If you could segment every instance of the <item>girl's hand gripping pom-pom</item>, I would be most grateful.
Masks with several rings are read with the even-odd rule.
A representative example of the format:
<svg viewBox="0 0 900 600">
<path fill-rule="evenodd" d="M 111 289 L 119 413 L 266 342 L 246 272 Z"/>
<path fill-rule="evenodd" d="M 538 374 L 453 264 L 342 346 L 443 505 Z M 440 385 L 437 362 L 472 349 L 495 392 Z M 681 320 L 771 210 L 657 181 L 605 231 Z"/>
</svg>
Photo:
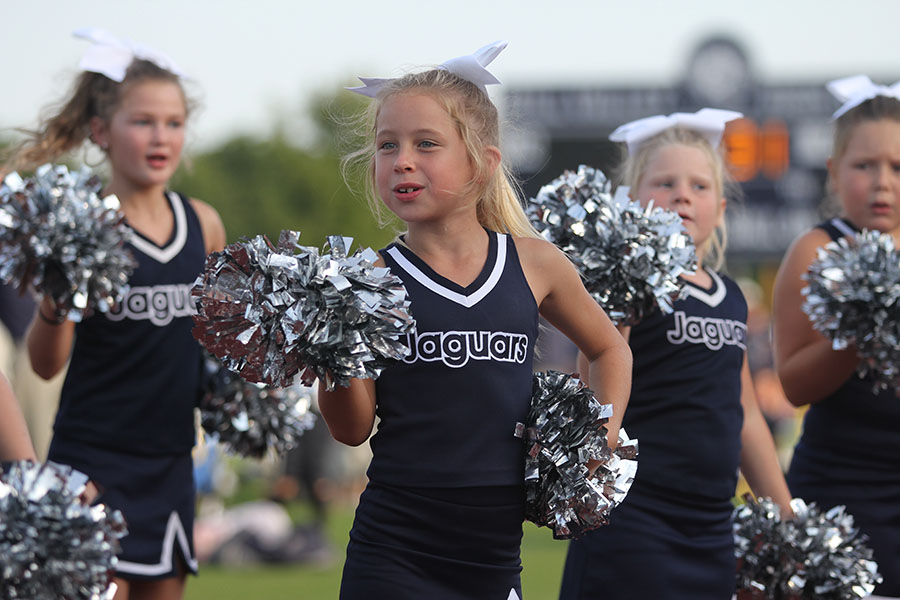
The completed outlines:
<svg viewBox="0 0 900 600">
<path fill-rule="evenodd" d="M 47 164 L 38 168 L 33 178 L 23 179 L 16 171 L 7 175 L 0 186 L 0 280 L 52 299 L 56 312 L 55 317 L 59 322 L 66 318 L 78 322 L 95 311 L 106 312 L 121 300 L 127 290 L 127 283 L 137 263 L 125 245 L 133 231 L 125 224 L 117 196 L 99 197 L 101 181 L 87 169 L 72 173 L 64 166 Z"/>
<path fill-rule="evenodd" d="M 695 248 L 678 214 L 652 206 L 652 202 L 645 208 L 628 198 L 627 188 L 620 187 L 615 196 L 610 195 L 610 183 L 601 171 L 582 165 L 577 172 L 568 171 L 541 189 L 536 197 L 528 201 L 527 212 L 532 223 L 544 238 L 558 246 L 572 260 L 580 274 L 589 293 L 617 325 L 635 325 L 646 315 L 658 309 L 665 313 L 673 312 L 672 304 L 683 294 L 684 284 L 680 274 L 694 272 L 696 268 Z"/>
<path fill-rule="evenodd" d="M 794 518 L 782 519 L 778 506 L 769 498 L 755 499 L 747 493 L 744 505 L 736 508 L 733 515 L 733 529 L 737 567 L 737 597 L 809 600 L 836 600 L 868 597 L 881 580 L 871 550 L 866 544 L 867 538 L 854 525 L 852 516 L 846 513 L 844 506 L 837 506 L 823 513 L 814 503 L 807 504 L 798 498 L 791 501 Z"/>
<path fill-rule="evenodd" d="M 115 591 L 113 580 L 120 548 L 119 539 L 126 535 L 126 525 L 122 514 L 101 504 L 90 506 L 87 476 L 67 466 L 54 463 L 39 464 L 29 461 L 12 462 L 0 476 L 0 556 L 4 557 L 0 571 L 0 597 L 7 599 L 50 600 L 95 600 L 111 598 Z"/>
<path fill-rule="evenodd" d="M 367 248 L 347 256 L 352 238 L 329 236 L 330 253 L 320 254 L 317 248 L 298 245 L 299 232 L 284 230 L 276 247 L 264 236 L 238 242 L 208 257 L 205 270 L 198 278 L 191 290 L 199 312 L 195 317 L 194 336 L 229 368 L 247 380 L 277 387 L 289 387 L 298 372 L 303 385 L 311 385 L 317 376 L 331 391 L 336 382 L 347 387 L 351 378 L 377 378 L 383 369 L 409 352 L 406 340 L 415 323 L 408 310 L 409 304 L 405 287 L 386 267 L 376 267 L 377 253 Z"/>
<path fill-rule="evenodd" d="M 809 317 L 814 328 L 830 339 L 836 351 L 855 345 L 861 360 L 858 370 L 860 377 L 870 375 L 874 381 L 874 392 L 888 388 L 900 396 L 900 255 L 890 234 L 864 230 L 853 240 L 842 238 L 819 249 L 817 258 L 804 276 L 808 284 L 802 291 L 805 297 L 802 307 Z"/>
<path fill-rule="evenodd" d="M 311 411 L 314 397 L 314 389 L 296 384 L 286 388 L 268 387 L 262 384 L 248 382 L 230 371 L 215 358 L 208 355 L 206 362 L 206 392 L 200 402 L 201 425 L 210 437 L 222 444 L 228 452 L 246 457 L 262 458 L 271 450 L 281 456 L 295 446 L 303 432 L 313 427 L 316 417 Z"/>
<path fill-rule="evenodd" d="M 534 374 L 532 401 L 526 424 L 518 424 L 516 435 L 524 439 L 526 454 L 525 475 L 526 497 L 525 517 L 537 525 L 551 527 L 557 539 L 573 538 L 608 523 L 610 511 L 622 502 L 630 489 L 637 469 L 638 440 L 630 440 L 624 430 L 620 430 L 618 447 L 611 451 L 607 444 L 605 425 L 612 413 L 612 407 L 598 402 L 589 388 L 577 378 L 553 370 Z M 592 472 L 588 467 L 589 460 L 600 464 Z"/>
</svg>

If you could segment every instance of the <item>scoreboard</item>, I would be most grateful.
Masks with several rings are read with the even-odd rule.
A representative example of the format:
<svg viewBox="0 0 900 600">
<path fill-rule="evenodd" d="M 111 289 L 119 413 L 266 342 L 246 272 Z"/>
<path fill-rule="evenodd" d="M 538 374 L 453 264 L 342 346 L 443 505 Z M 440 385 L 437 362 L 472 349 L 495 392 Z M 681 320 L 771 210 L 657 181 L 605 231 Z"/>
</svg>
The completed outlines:
<svg viewBox="0 0 900 600">
<path fill-rule="evenodd" d="M 731 175 L 740 185 L 743 199 L 728 199 L 729 259 L 741 261 L 778 261 L 794 237 L 820 220 L 820 207 L 826 191 L 826 161 L 830 153 L 832 132 L 831 115 L 840 104 L 825 90 L 826 81 L 855 73 L 835 73 L 833 77 L 804 82 L 769 83 L 756 80 L 744 50 L 733 40 L 716 36 L 700 44 L 691 56 L 681 80 L 670 86 L 571 88 L 506 88 L 500 104 L 513 122 L 504 131 L 504 151 L 523 183 L 523 190 L 530 197 L 565 169 L 575 169 L 580 164 L 590 165 L 610 174 L 622 158 L 618 147 L 607 139 L 613 129 L 626 122 L 651 115 L 695 111 L 706 106 L 740 111 L 746 116 L 727 125 L 722 143 Z M 897 77 L 873 75 L 876 81 L 896 81 Z"/>
</svg>

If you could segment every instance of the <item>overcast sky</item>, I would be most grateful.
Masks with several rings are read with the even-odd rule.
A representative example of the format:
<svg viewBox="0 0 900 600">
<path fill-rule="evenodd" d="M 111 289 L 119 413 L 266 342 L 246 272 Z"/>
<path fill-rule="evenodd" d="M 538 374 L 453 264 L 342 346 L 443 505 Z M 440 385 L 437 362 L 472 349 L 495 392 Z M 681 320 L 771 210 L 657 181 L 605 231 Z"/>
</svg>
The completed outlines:
<svg viewBox="0 0 900 600">
<path fill-rule="evenodd" d="M 863 72 L 877 78 L 896 77 L 900 71 L 900 0 L 758 0 L 737 2 L 702 0 L 559 0 L 546 2 L 489 0 L 391 2 L 383 0 L 157 0 L 142 2 L 123 0 L 1 0 L 3 28 L 0 38 L 3 71 L 0 99 L 0 135 L 12 127 L 35 125 L 39 108 L 64 95 L 87 43 L 69 35 L 77 27 L 97 26 L 169 53 L 194 79 L 204 108 L 192 124 L 195 149 L 213 144 L 235 133 L 268 133 L 275 114 L 299 114 L 309 93 L 336 90 L 357 75 L 393 76 L 413 66 L 438 63 L 500 38 L 510 43 L 490 69 L 509 86 L 666 85 L 680 79 L 689 56 L 701 40 L 713 35 L 728 35 L 745 48 L 757 77 L 767 82 L 812 81 Z"/>
</svg>

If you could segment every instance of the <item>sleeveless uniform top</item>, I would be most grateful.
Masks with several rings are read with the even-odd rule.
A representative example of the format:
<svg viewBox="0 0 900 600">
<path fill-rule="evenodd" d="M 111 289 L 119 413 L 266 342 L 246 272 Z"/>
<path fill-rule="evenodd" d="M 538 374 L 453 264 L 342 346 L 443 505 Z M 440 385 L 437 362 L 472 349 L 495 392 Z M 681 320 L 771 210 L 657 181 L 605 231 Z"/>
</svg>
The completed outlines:
<svg viewBox="0 0 900 600">
<path fill-rule="evenodd" d="M 747 305 L 736 283 L 723 275 L 707 270 L 712 278 L 712 288 L 706 290 L 687 281 L 687 296 L 675 302 L 673 314 L 654 313 L 632 328 L 629 341 L 633 356 L 633 379 L 632 390 L 623 425 L 630 436 L 640 440 L 638 483 L 644 483 L 713 500 L 729 499 L 733 496 L 737 481 L 743 420 L 740 377 L 746 348 Z"/>
<path fill-rule="evenodd" d="M 795 449 L 791 467 L 791 475 L 818 465 L 828 478 L 837 478 L 847 481 L 870 481 L 872 477 L 900 482 L 900 401 L 892 390 L 883 390 L 877 394 L 872 391 L 873 380 L 852 375 L 834 393 L 809 407 L 804 420 L 803 434 Z M 836 218 L 816 226 L 827 232 L 833 241 L 858 231 L 849 221 Z"/>
<path fill-rule="evenodd" d="M 130 288 L 124 300 L 112 312 L 95 314 L 76 325 L 74 346 L 54 427 L 54 435 L 63 439 L 143 454 L 162 454 L 188 452 L 194 444 L 194 408 L 199 394 L 202 360 L 201 348 L 192 336 L 192 315 L 196 312 L 190 296 L 190 288 L 204 265 L 206 253 L 199 221 L 187 199 L 173 192 L 166 192 L 174 217 L 173 234 L 162 248 L 135 231 L 129 246 L 138 264 L 129 280 Z"/>
<path fill-rule="evenodd" d="M 390 270 L 402 280 L 411 298 L 411 312 L 416 320 L 416 330 L 408 336 L 411 353 L 401 362 L 386 369 L 376 381 L 378 428 L 370 443 L 374 455 L 367 475 L 374 482 L 414 487 L 452 487 L 522 485 L 524 474 L 524 456 L 522 440 L 514 436 L 516 422 L 524 422 L 531 400 L 533 351 L 538 329 L 538 309 L 521 267 L 513 240 L 507 235 L 489 232 L 489 249 L 486 263 L 476 280 L 464 288 L 436 273 L 410 250 L 396 242 L 380 252 Z"/>
</svg>

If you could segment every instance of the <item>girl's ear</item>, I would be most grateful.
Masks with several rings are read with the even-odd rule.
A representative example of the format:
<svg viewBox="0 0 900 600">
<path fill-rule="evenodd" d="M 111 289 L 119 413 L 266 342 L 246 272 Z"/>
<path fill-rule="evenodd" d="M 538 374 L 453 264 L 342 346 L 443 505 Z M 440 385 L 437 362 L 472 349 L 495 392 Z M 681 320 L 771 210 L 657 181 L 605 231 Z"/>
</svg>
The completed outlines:
<svg viewBox="0 0 900 600">
<path fill-rule="evenodd" d="M 487 165 L 487 172 L 490 177 L 493 174 L 499 166 L 502 158 L 502 155 L 500 151 L 496 146 L 490 145 L 485 148 L 484 155 Z"/>
<path fill-rule="evenodd" d="M 727 200 L 724 196 L 719 199 L 719 206 L 718 217 L 716 225 L 718 227 L 723 226 L 725 222 L 725 212 L 727 205 Z"/>
<path fill-rule="evenodd" d="M 90 131 L 90 139 L 103 150 L 106 151 L 109 146 L 109 140 L 108 127 L 105 121 L 101 117 L 95 116 L 90 119 L 89 125 Z"/>
</svg>

